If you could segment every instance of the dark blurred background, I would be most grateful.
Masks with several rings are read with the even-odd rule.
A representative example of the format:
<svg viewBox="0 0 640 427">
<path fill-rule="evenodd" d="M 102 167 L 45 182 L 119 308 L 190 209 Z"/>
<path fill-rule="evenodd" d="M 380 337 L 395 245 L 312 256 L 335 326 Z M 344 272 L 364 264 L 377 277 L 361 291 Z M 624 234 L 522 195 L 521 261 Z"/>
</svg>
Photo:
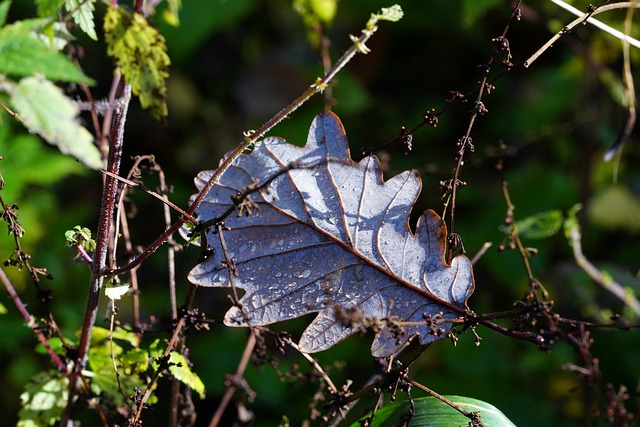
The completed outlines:
<svg viewBox="0 0 640 427">
<path fill-rule="evenodd" d="M 517 220 L 550 209 L 568 210 L 577 203 L 582 203 L 583 250 L 589 259 L 638 295 L 640 255 L 640 141 L 635 130 L 619 158 L 605 164 L 601 156 L 619 133 L 625 110 L 621 102 L 622 42 L 590 26 L 579 26 L 526 70 L 520 64 L 573 17 L 548 1 L 524 2 L 521 21 L 513 23 L 508 35 L 515 68 L 494 82 L 496 89 L 482 98 L 489 112 L 478 119 L 472 133 L 475 152 L 467 154 L 460 178 L 469 184 L 459 192 L 456 227 L 471 257 L 488 241 L 494 244 L 475 266 L 476 290 L 468 304 L 478 313 L 506 310 L 528 290 L 527 276 L 518 252 L 496 250 L 506 237 L 500 229 L 507 211 L 500 180 L 506 178 Z M 244 131 L 257 128 L 307 88 L 323 71 L 318 51 L 310 45 L 304 24 L 288 0 L 192 0 L 184 2 L 178 28 L 162 20 L 162 4 L 152 20 L 165 36 L 172 64 L 168 88 L 169 117 L 160 124 L 134 102 L 126 126 L 124 172 L 132 165 L 131 155 L 154 154 L 173 188 L 172 201 L 183 207 L 195 189 L 191 180 L 200 170 L 215 168 L 223 154 L 242 141 Z M 426 1 L 398 1 L 406 15 L 397 23 L 383 23 L 368 45 L 373 52 L 356 56 L 338 76 L 333 87 L 334 112 L 342 119 L 355 157 L 362 147 L 375 147 L 397 136 L 401 126 L 415 127 L 428 109 L 444 110 L 450 90 L 473 94 L 482 76 L 477 66 L 486 63 L 496 46 L 490 40 L 502 33 L 514 2 L 498 0 Z M 101 193 L 101 177 L 56 152 L 3 114 L 0 131 L 4 201 L 20 205 L 19 215 L 26 232 L 22 244 L 36 266 L 48 268 L 55 280 L 44 284 L 53 290 L 52 312 L 64 333 L 72 338 L 81 324 L 89 273 L 85 264 L 73 264 L 74 251 L 65 248 L 63 232 L 79 224 L 95 230 Z M 473 334 L 463 335 L 455 349 L 447 339 L 432 345 L 411 368 L 411 377 L 440 393 L 469 396 L 494 404 L 519 426 L 582 426 L 588 414 L 576 374 L 562 367 L 580 361 L 569 346 L 561 343 L 548 353 L 480 327 L 481 346 L 475 347 Z M 578 268 L 563 232 L 544 238 L 523 242 L 540 250 L 532 260 L 533 271 L 555 300 L 555 310 L 563 316 L 599 322 L 618 312 L 634 323 L 638 319 Z M 400 143 L 384 149 L 388 177 L 412 167 L 420 171 L 424 189 L 413 211 L 416 217 L 428 207 L 442 213 L 438 181 L 452 177 L 457 141 L 468 128 L 470 104 L 460 104 L 440 115 L 437 128 L 424 127 L 413 136 L 413 152 L 406 156 Z M 206 384 L 207 399 L 196 401 L 199 425 L 206 425 L 225 390 L 225 375 L 235 372 L 248 332 L 215 324 L 209 332 L 195 333 L 187 338 L 193 368 Z M 0 357 L 3 361 L 0 400 L 5 413 L 17 414 L 20 393 L 28 379 L 51 364 L 44 355 L 34 353 L 35 340 L 5 292 L 1 301 L 7 312 L 0 316 Z M 257 397 L 245 406 L 256 414 L 256 425 L 277 425 L 286 414 L 295 426 L 309 416 L 308 403 L 318 386 L 298 380 L 280 381 L 274 368 L 249 366 L 245 378 Z M 640 375 L 638 331 L 594 330 L 593 353 L 600 361 L 605 383 L 624 384 L 636 395 Z M 354 337 L 317 356 L 337 385 L 353 379 L 353 390 L 361 386 L 376 368 L 369 351 L 372 336 Z M 166 254 L 162 248 L 139 269 L 143 315 L 165 321 L 170 318 Z M 349 34 L 358 34 L 371 13 L 391 3 L 370 0 L 339 2 L 336 18 L 327 32 L 334 62 L 350 45 Z M 129 220 L 134 242 L 144 247 L 164 230 L 161 205 L 140 191 L 130 196 L 137 214 Z M 77 43 L 85 47 L 82 69 L 99 83 L 92 91 L 95 98 L 107 97 L 114 66 L 103 44 L 78 36 Z M 316 96 L 270 133 L 302 145 L 313 117 L 324 109 L 322 96 Z M 211 318 L 220 320 L 229 306 L 226 290 L 200 290 L 195 303 Z M 9 270 L 10 276 L 34 316 L 46 315 L 25 272 Z M 198 259 L 198 249 L 193 247 L 177 255 L 178 296 L 187 289 L 186 274 Z M 296 364 L 309 371 L 305 360 L 291 352 L 282 356 L 269 340 L 270 356 L 279 358 L 279 371 L 286 372 Z M 152 407 L 143 418 L 149 426 L 164 423 L 167 407 Z M 18 1 L 11 9 L 10 19 L 33 16 L 33 4 Z M 299 336 L 309 317 L 273 327 Z M 599 17 L 621 30 L 625 12 L 613 12 Z M 0 257 L 7 258 L 14 251 L 11 237 L 0 239 Z M 130 321 L 131 308 L 124 299 L 118 317 L 124 323 Z M 639 69 L 640 53 L 632 48 L 632 70 Z M 157 178 L 146 177 L 145 186 L 156 188 Z M 492 78 L 503 72 L 499 63 L 493 64 Z M 153 334 L 148 339 L 169 338 L 168 332 Z M 166 395 L 168 387 L 162 382 L 157 393 Z M 229 406 L 228 421 L 234 417 L 235 405 Z M 575 7 L 586 9 L 587 1 L 576 1 Z M 105 6 L 97 4 L 98 23 Z M 495 166 L 504 155 L 504 171 Z M 631 35 L 640 36 L 638 24 Z"/>
</svg>

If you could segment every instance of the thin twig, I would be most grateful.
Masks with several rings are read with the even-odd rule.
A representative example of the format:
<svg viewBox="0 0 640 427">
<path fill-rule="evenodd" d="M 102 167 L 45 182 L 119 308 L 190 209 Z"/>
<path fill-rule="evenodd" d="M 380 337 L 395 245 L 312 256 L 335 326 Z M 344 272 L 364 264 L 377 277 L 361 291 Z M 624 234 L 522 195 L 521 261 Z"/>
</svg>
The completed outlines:
<svg viewBox="0 0 640 427">
<path fill-rule="evenodd" d="M 570 229 L 570 240 L 576 262 L 590 277 L 604 288 L 622 301 L 634 312 L 636 316 L 640 316 L 640 303 L 637 298 L 633 295 L 632 291 L 628 291 L 620 284 L 616 282 L 613 278 L 606 276 L 588 260 L 582 252 L 581 241 L 581 234 L 580 227 L 577 225 Z"/>
<path fill-rule="evenodd" d="M 338 393 L 338 390 L 330 378 L 322 368 L 316 360 L 307 353 L 301 351 L 298 345 L 294 342 L 288 337 L 284 338 L 285 343 L 290 346 L 302 355 L 313 367 L 322 378 L 327 384 L 332 394 Z"/>
<path fill-rule="evenodd" d="M 631 63 L 629 43 L 625 37 L 622 42 L 623 64 L 623 79 L 624 95 L 627 106 L 627 112 L 624 124 L 617 138 L 611 146 L 605 152 L 604 157 L 604 161 L 610 161 L 616 154 L 621 153 L 625 142 L 630 136 L 635 126 L 637 117 L 636 108 L 636 99 L 633 75 L 631 68 Z M 625 20 L 624 29 L 626 35 L 631 32 L 635 9 L 629 7 Z M 614 167 L 614 183 L 617 183 L 617 179 L 620 156 L 617 157 Z"/>
<path fill-rule="evenodd" d="M 200 222 L 191 215 L 185 211 L 166 198 L 166 197 L 146 188 L 141 184 L 131 180 L 112 173 L 106 170 L 101 170 L 100 172 L 105 175 L 113 178 L 124 183 L 133 188 L 139 189 L 149 195 L 161 201 L 165 205 L 169 207 L 177 212 L 183 216 L 195 225 L 196 225 Z M 115 272 L 110 274 L 116 274 Z"/>
<path fill-rule="evenodd" d="M 406 377 L 406 381 L 415 387 L 423 391 L 441 401 L 452 408 L 456 410 L 466 417 L 470 419 L 474 419 L 474 413 L 466 411 L 460 406 L 448 399 L 434 391 L 412 379 Z"/>
<path fill-rule="evenodd" d="M 0 280 L 4 285 L 12 299 L 16 307 L 22 315 L 28 326 L 34 333 L 38 339 L 39 342 L 43 345 L 50 357 L 57 367 L 60 372 L 66 373 L 67 369 L 66 366 L 52 348 L 42 332 L 27 310 L 25 304 L 21 301 L 20 297 L 2 268 L 0 268 Z"/>
<path fill-rule="evenodd" d="M 482 257 L 493 244 L 492 242 L 485 242 L 478 252 L 477 252 L 471 260 L 471 264 L 474 265 L 476 264 L 478 260 Z"/>
<path fill-rule="evenodd" d="M 476 120 L 478 116 L 487 113 L 486 108 L 482 102 L 483 95 L 487 89 L 487 84 L 490 68 L 497 54 L 503 46 L 499 45 L 484 66 L 483 77 L 479 84 L 478 92 L 466 132 L 463 137 L 459 140 L 460 148 L 457 154 L 457 162 L 452 181 L 451 195 L 450 226 L 449 233 L 452 237 L 455 233 L 455 219 L 456 213 L 457 191 L 462 164 L 467 147 L 472 147 L 470 136 Z M 493 40 L 506 40 L 506 36 L 510 28 L 512 21 L 518 16 L 521 0 L 518 0 L 512 9 L 512 12 L 500 36 Z M 449 250 L 448 261 L 450 262 L 453 254 L 453 250 Z M 455 241 L 449 241 L 450 247 L 454 246 Z M 507 50 L 506 55 L 511 56 Z"/>
<path fill-rule="evenodd" d="M 621 2 L 602 6 L 592 11 L 586 13 L 579 17 L 563 28 L 557 33 L 537 51 L 526 60 L 523 64 L 525 68 L 530 67 L 535 60 L 539 57 L 559 39 L 566 34 L 570 32 L 578 25 L 585 22 L 589 22 L 592 16 L 611 10 L 629 8 L 640 8 L 640 4 L 633 2 Z M 628 41 L 628 39 L 624 37 L 624 34 L 620 33 L 623 38 Z"/>
<path fill-rule="evenodd" d="M 621 32 L 602 22 L 594 18 L 588 18 L 586 22 L 610 34 L 626 43 L 630 44 L 637 48 L 640 48 L 640 41 L 629 36 L 629 31 Z M 561 0 L 549 0 L 557 5 L 577 16 L 582 18 L 584 16 L 584 12 Z M 631 10 L 632 8 L 628 8 Z"/>
<path fill-rule="evenodd" d="M 241 358 L 233 378 L 235 380 L 242 378 L 247 367 L 254 349 L 256 342 L 256 338 L 254 334 L 258 332 L 252 329 Z M 228 405 L 236 390 L 237 386 L 235 385 L 235 381 L 232 381 L 217 408 L 209 424 L 209 427 L 217 427 Z"/>
</svg>

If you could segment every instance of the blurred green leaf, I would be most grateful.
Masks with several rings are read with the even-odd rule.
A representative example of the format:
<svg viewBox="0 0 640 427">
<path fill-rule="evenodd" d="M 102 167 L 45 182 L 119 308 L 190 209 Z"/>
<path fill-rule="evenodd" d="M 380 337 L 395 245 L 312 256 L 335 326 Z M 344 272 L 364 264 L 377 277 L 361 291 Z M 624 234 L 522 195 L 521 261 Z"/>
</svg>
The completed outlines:
<svg viewBox="0 0 640 427">
<path fill-rule="evenodd" d="M 59 354 L 63 354 L 65 350 L 62 340 L 58 337 L 52 337 L 47 341 L 50 347 L 55 353 Z M 43 354 L 47 354 L 47 350 L 45 348 L 42 343 L 38 343 L 35 348 L 36 353 Z"/>
<path fill-rule="evenodd" d="M 434 397 L 426 397 L 414 399 L 415 413 L 407 425 L 411 427 L 447 427 L 468 425 L 470 420 L 459 412 Z M 484 425 L 488 427 L 516 427 L 505 415 L 492 405 L 476 399 L 459 396 L 444 396 L 448 399 L 468 412 L 480 412 Z M 403 421 L 409 419 L 410 405 L 406 400 L 398 403 L 383 407 L 377 411 L 371 424 L 372 427 L 403 425 Z M 360 427 L 360 422 L 356 422 L 350 427 Z"/>
<path fill-rule="evenodd" d="M 108 45 L 107 52 L 110 56 L 114 57 L 128 83 L 131 84 L 133 93 L 139 97 L 142 107 L 149 110 L 152 116 L 157 119 L 167 116 L 168 112 L 166 101 L 166 80 L 169 76 L 168 68 L 170 64 L 164 38 L 155 28 L 151 27 L 143 15 L 136 13 L 131 14 L 119 8 L 109 7 L 104 20 L 105 39 Z"/>
<path fill-rule="evenodd" d="M 50 80 L 81 83 L 93 85 L 93 80 L 84 75 L 76 65 L 64 55 L 56 51 L 45 43 L 34 36 L 37 30 L 44 28 L 49 22 L 49 20 L 35 19 L 22 21 L 3 27 L 0 31 L 0 74 L 18 77 L 31 76 L 39 73 Z"/>
<path fill-rule="evenodd" d="M 95 1 L 97 0 L 65 0 L 65 7 L 71 14 L 75 23 L 79 26 L 81 30 L 89 36 L 92 40 L 97 40 L 94 17 Z"/>
<path fill-rule="evenodd" d="M 55 371 L 39 372 L 26 386 L 24 392 L 20 395 L 21 405 L 17 427 L 45 427 L 53 425 L 58 421 L 66 405 L 68 392 L 68 379 L 61 374 Z"/>
<path fill-rule="evenodd" d="M 620 185 L 617 185 L 609 187 L 604 191 L 593 198 L 590 205 L 589 212 L 589 217 L 593 222 L 609 229 L 618 229 L 633 233 L 640 231 L 640 199 L 625 187 Z"/>
<path fill-rule="evenodd" d="M 72 155 L 90 168 L 97 169 L 102 168 L 102 157 L 99 150 L 93 144 L 93 136 L 77 122 L 78 108 L 62 91 L 51 82 L 40 77 L 28 77 L 21 80 L 11 95 L 11 103 L 30 131 L 37 133 L 50 143 L 57 146 L 62 153 Z"/>
<path fill-rule="evenodd" d="M 576 215 L 578 211 L 582 209 L 582 204 L 575 204 L 568 212 L 565 220 L 563 225 L 565 237 L 571 242 L 571 234 L 572 230 L 579 226 L 579 222 Z"/>
<path fill-rule="evenodd" d="M 0 315 L 8 314 L 6 313 L 8 312 L 6 306 L 4 304 L 0 303 Z"/>
<path fill-rule="evenodd" d="M 24 133 L 13 133 L 13 126 L 5 125 L 0 127 L 0 152 L 5 160 L 0 165 L 6 183 L 1 192 L 6 201 L 13 203 L 18 201 L 28 185 L 49 186 L 72 174 L 82 174 L 88 170 L 72 158 L 65 156 L 43 144 L 37 136 Z M 46 173 L 43 173 L 43 165 L 46 165 Z M 9 116 L 4 116 L 5 121 Z"/>
<path fill-rule="evenodd" d="M 5 25 L 9 9 L 11 5 L 11 0 L 5 0 L 0 3 L 0 27 L 4 26 Z"/>
<path fill-rule="evenodd" d="M 550 210 L 535 214 L 518 221 L 515 224 L 516 229 L 521 237 L 532 239 L 543 239 L 551 236 L 557 233 L 562 226 L 563 222 L 562 210 Z M 504 232 L 509 233 L 509 227 L 505 226 L 501 226 L 501 230 Z"/>
<path fill-rule="evenodd" d="M 316 47 L 319 45 L 321 30 L 322 26 L 328 26 L 334 19 L 337 9 L 338 0 L 293 0 L 293 9 L 301 16 L 307 28 L 308 37 L 312 46 Z"/>
<path fill-rule="evenodd" d="M 37 12 L 40 17 L 45 17 L 54 16 L 58 11 L 61 7 L 65 0 L 34 0 L 37 5 Z"/>
<path fill-rule="evenodd" d="M 163 12 L 162 16 L 167 23 L 172 26 L 176 27 L 180 25 L 179 14 L 180 9 L 182 5 L 182 0 L 167 0 L 168 8 Z"/>
</svg>

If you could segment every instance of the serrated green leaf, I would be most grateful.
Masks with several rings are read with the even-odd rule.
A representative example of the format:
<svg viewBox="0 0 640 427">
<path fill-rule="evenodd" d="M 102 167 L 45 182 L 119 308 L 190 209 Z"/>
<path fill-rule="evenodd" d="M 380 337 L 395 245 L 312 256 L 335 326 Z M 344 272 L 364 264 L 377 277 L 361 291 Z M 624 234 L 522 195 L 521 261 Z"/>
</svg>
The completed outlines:
<svg viewBox="0 0 640 427">
<path fill-rule="evenodd" d="M 438 427 L 467 426 L 470 420 L 459 412 L 434 397 L 425 397 L 414 400 L 415 408 L 415 413 L 407 425 L 400 422 L 408 419 L 410 408 L 409 402 L 405 401 L 383 407 L 377 411 L 370 426 L 377 427 L 400 425 L 406 425 L 410 427 Z M 490 404 L 476 399 L 459 396 L 444 396 L 448 399 L 468 412 L 480 412 L 484 426 L 490 427 L 516 427 L 502 412 Z M 350 427 L 360 427 L 360 422 L 356 422 Z"/>
<path fill-rule="evenodd" d="M 11 0 L 4 0 L 4 1 L 0 3 L 0 27 L 4 26 L 8 13 L 11 4 Z"/>
<path fill-rule="evenodd" d="M 95 0 L 65 0 L 65 9 L 70 12 L 75 22 L 85 34 L 87 34 L 92 40 L 97 40 L 97 35 L 95 29 L 94 11 L 95 9 Z"/>
<path fill-rule="evenodd" d="M 57 146 L 62 153 L 71 155 L 89 167 L 95 169 L 100 169 L 102 165 L 102 157 L 99 150 L 93 144 L 93 136 L 77 122 L 78 109 L 74 103 L 62 93 L 60 89 L 50 82 L 41 77 L 28 77 L 22 79 L 11 95 L 11 103 L 31 132 L 37 133 L 50 143 Z"/>
<path fill-rule="evenodd" d="M 20 396 L 21 404 L 21 408 L 18 415 L 19 419 L 17 427 L 46 427 L 52 425 L 59 420 L 62 413 L 66 405 L 68 393 L 68 380 L 62 374 L 55 371 L 38 373 L 25 387 L 25 391 Z"/>
<path fill-rule="evenodd" d="M 108 45 L 107 53 L 115 59 L 127 81 L 131 84 L 133 93 L 139 97 L 142 107 L 149 110 L 152 116 L 157 119 L 164 117 L 168 114 L 166 99 L 166 80 L 169 76 L 168 68 L 170 64 L 170 60 L 166 52 L 165 40 L 157 30 L 149 25 L 143 15 L 136 13 L 131 14 L 121 9 L 109 7 L 104 19 L 105 39 Z"/>
<path fill-rule="evenodd" d="M 138 348 L 140 340 L 135 333 L 127 331 L 119 327 L 113 328 L 113 342 L 109 343 L 109 330 L 101 327 L 93 327 L 91 346 L 89 351 L 88 366 L 90 370 L 91 386 L 94 393 L 102 393 L 113 401 L 116 406 L 122 406 L 125 402 L 119 389 L 113 365 L 112 352 L 116 362 L 117 368 L 120 375 L 120 384 L 125 395 L 133 394 L 135 387 L 142 388 L 146 387 L 146 378 L 138 374 L 147 370 L 149 364 L 147 352 Z M 131 344 L 133 348 L 126 350 L 121 344 L 126 343 Z M 147 403 L 154 403 L 154 399 Z"/>
<path fill-rule="evenodd" d="M 119 300 L 129 291 L 130 287 L 129 285 L 123 285 L 119 286 L 109 287 L 105 288 L 105 296 L 113 301 L 115 300 Z"/>
<path fill-rule="evenodd" d="M 189 366 L 186 358 L 178 352 L 173 351 L 170 353 L 169 364 L 169 371 L 174 377 L 198 393 L 202 400 L 205 396 L 205 388 L 203 383 L 197 374 L 194 373 Z"/>
<path fill-rule="evenodd" d="M 77 225 L 71 230 L 67 230 L 65 233 L 65 241 L 66 245 L 72 247 L 79 244 L 88 252 L 94 251 L 96 246 L 96 242 L 92 238 L 90 229 Z"/>
<path fill-rule="evenodd" d="M 93 80 L 84 75 L 80 69 L 69 59 L 49 46 L 35 36 L 49 21 L 40 19 L 36 20 L 26 20 L 0 28 L 0 74 L 18 77 L 30 76 L 40 74 L 50 80 L 80 83 L 93 84 Z"/>
</svg>

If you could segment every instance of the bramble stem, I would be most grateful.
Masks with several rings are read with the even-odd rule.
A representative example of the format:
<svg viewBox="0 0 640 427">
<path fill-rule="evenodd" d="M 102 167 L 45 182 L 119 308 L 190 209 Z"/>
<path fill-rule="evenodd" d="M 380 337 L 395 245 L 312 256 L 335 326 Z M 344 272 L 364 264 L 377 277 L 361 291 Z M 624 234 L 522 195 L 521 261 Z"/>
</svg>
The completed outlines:
<svg viewBox="0 0 640 427">
<path fill-rule="evenodd" d="M 106 175 L 105 180 L 96 240 L 96 248 L 92 268 L 88 295 L 75 365 L 69 379 L 70 383 L 69 399 L 61 420 L 61 425 L 66 425 L 66 421 L 70 420 L 72 406 L 77 397 L 77 381 L 86 362 L 91 338 L 92 330 L 97 314 L 100 293 L 104 280 L 102 273 L 106 264 L 118 186 L 118 180 Z M 113 174 L 118 174 L 122 155 L 124 136 L 124 129 L 131 93 L 131 85 L 125 84 L 123 90 L 123 105 L 116 113 L 113 125 L 112 139 L 107 168 Z"/>
</svg>

